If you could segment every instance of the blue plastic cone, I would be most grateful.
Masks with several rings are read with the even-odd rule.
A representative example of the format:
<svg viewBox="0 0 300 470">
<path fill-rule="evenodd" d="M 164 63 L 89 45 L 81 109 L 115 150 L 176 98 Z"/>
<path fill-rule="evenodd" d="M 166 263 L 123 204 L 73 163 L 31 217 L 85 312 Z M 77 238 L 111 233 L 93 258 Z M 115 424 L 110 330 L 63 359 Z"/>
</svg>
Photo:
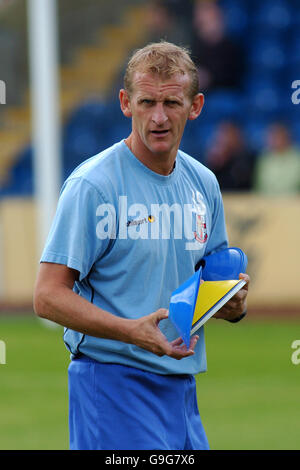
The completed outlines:
<svg viewBox="0 0 300 470">
<path fill-rule="evenodd" d="M 172 293 L 169 308 L 169 318 L 175 326 L 186 345 L 189 349 L 190 341 L 190 335 L 195 307 L 201 278 L 202 268 L 200 268 L 196 273 Z"/>
</svg>

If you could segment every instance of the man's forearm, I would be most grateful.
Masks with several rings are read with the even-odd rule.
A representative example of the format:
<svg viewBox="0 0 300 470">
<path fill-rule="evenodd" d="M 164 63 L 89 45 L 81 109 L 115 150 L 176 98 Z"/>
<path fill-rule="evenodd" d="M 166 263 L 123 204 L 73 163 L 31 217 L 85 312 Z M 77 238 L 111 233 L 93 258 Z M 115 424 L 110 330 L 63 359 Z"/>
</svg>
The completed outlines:
<svg viewBox="0 0 300 470">
<path fill-rule="evenodd" d="M 124 319 L 99 308 L 74 292 L 68 286 L 53 286 L 53 289 L 40 289 L 35 293 L 34 304 L 34 308 L 37 315 L 55 322 L 63 326 L 91 336 L 113 339 L 125 342 L 131 342 L 130 335 L 131 320 Z"/>
</svg>

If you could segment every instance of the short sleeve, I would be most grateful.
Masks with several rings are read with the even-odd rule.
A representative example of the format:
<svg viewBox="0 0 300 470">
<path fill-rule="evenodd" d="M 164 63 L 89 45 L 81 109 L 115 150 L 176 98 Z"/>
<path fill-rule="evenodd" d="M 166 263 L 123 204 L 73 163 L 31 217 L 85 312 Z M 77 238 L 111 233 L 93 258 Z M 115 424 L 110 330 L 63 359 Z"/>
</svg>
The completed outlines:
<svg viewBox="0 0 300 470">
<path fill-rule="evenodd" d="M 80 272 L 80 281 L 87 276 L 96 260 L 98 260 L 106 251 L 113 237 L 114 223 L 100 224 L 104 231 L 103 233 L 99 234 L 99 214 L 106 217 L 112 206 L 105 201 L 102 195 L 94 186 L 84 179 L 79 178 L 67 181 L 63 188 L 59 200 L 55 216 L 41 257 L 40 262 L 48 262 L 62 264 Z M 113 220 L 110 212 L 108 222 Z M 99 206 L 103 209 L 99 211 Z"/>
<path fill-rule="evenodd" d="M 206 255 L 208 255 L 228 247 L 228 239 L 225 221 L 225 217 L 224 210 L 223 201 L 219 185 L 215 178 L 215 187 L 213 201 L 212 222 L 211 233 L 206 249 Z"/>
</svg>

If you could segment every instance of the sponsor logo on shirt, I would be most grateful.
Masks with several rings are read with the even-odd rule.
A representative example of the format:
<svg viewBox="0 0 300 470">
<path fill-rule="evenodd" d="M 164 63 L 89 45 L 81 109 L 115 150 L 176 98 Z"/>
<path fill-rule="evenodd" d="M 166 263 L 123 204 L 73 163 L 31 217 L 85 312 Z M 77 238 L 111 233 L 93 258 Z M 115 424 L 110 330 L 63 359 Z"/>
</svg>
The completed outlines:
<svg viewBox="0 0 300 470">
<path fill-rule="evenodd" d="M 145 218 L 134 220 L 128 220 L 127 223 L 127 227 L 132 226 L 140 225 L 148 222 L 153 223 L 155 221 L 155 217 L 151 215 L 150 214 L 147 218 L 143 217 Z"/>
</svg>

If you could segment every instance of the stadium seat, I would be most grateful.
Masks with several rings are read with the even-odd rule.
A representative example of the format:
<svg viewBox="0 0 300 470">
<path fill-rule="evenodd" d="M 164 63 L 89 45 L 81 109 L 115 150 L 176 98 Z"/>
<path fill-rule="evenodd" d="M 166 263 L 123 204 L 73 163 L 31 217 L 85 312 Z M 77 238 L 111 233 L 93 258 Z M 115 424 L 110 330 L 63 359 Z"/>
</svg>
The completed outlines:
<svg viewBox="0 0 300 470">
<path fill-rule="evenodd" d="M 118 141 L 128 136 L 130 132 L 130 120 L 124 117 L 120 109 L 119 102 L 114 101 L 108 102 L 90 101 L 77 108 L 69 117 L 64 129 L 63 139 L 65 176 L 67 176 L 72 170 L 86 159 L 98 153 Z"/>
<path fill-rule="evenodd" d="M 199 152 L 200 155 L 201 150 L 200 149 L 201 147 L 199 137 L 200 139 L 200 130 L 198 125 L 197 120 L 195 121 L 188 121 L 180 144 L 180 149 L 187 153 L 191 154 L 191 155 L 195 154 L 195 158 Z"/>
<path fill-rule="evenodd" d="M 262 120 L 258 114 L 257 119 L 248 121 L 244 124 L 243 129 L 246 139 L 250 148 L 257 152 L 261 152 L 265 145 L 266 141 L 266 131 L 268 127 L 272 121 Z"/>
<path fill-rule="evenodd" d="M 207 147 L 214 132 L 217 124 L 216 122 L 206 120 L 205 118 L 201 119 L 201 115 L 197 120 L 193 121 L 188 121 L 182 140 L 180 145 L 180 149 L 187 153 L 197 160 L 204 164 L 205 161 L 205 156 Z"/>
<path fill-rule="evenodd" d="M 0 190 L 0 196 L 31 196 L 33 193 L 33 175 L 32 154 L 32 150 L 30 146 L 26 147 L 16 159 L 14 164 L 11 168 L 7 179 L 4 183 Z"/>
<path fill-rule="evenodd" d="M 248 18 L 249 20 L 247 5 L 246 5 L 238 0 L 221 0 L 219 4 L 223 10 L 226 27 L 228 34 L 236 37 L 243 38 L 246 29 L 248 25 Z"/>
<path fill-rule="evenodd" d="M 245 99 L 245 111 L 248 117 L 252 118 L 259 117 L 263 119 L 274 119 L 283 112 L 284 106 L 284 100 L 282 95 L 279 89 L 275 87 L 271 87 L 267 86 L 259 86 L 255 89 L 249 89 L 247 97 Z"/>
<path fill-rule="evenodd" d="M 296 120 L 293 120 L 290 129 L 291 129 L 292 137 L 295 143 L 299 148 L 300 144 L 300 122 Z M 300 109 L 299 110 L 300 112 Z"/>
<path fill-rule="evenodd" d="M 263 27 L 265 30 L 268 29 L 287 30 L 292 24 L 292 10 L 289 4 L 286 0 L 265 0 L 260 2 L 254 15 L 253 16 L 253 21 L 255 25 Z"/>
<path fill-rule="evenodd" d="M 287 62 L 288 66 L 299 71 L 300 65 L 300 32 L 298 28 L 291 36 L 290 38 L 288 52 L 287 58 Z"/>
<path fill-rule="evenodd" d="M 220 90 L 208 93 L 205 97 L 205 104 L 203 110 L 203 115 L 208 121 L 212 121 L 228 119 L 234 120 L 238 119 L 242 116 L 243 112 L 243 96 L 240 92 L 227 90 Z"/>
<path fill-rule="evenodd" d="M 249 47 L 249 63 L 262 71 L 268 71 L 276 72 L 279 70 L 284 68 L 287 62 L 287 58 L 284 44 L 280 40 L 271 37 L 267 38 L 258 37 L 257 39 L 253 39 Z"/>
</svg>

